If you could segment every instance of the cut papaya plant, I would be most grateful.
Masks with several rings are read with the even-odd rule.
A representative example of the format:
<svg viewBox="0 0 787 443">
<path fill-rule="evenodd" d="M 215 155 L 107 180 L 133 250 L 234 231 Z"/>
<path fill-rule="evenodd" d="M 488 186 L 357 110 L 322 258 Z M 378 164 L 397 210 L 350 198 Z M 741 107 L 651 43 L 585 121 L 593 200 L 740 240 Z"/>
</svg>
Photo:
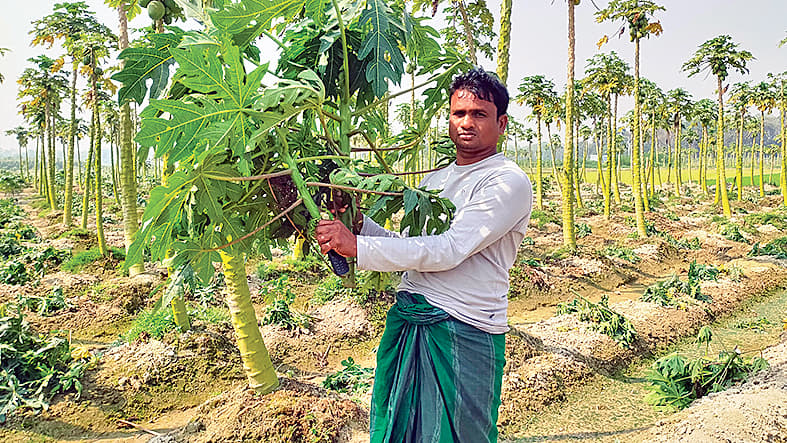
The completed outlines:
<svg viewBox="0 0 787 443">
<path fill-rule="evenodd" d="M 154 0 L 148 4 L 147 9 L 149 17 L 154 20 L 160 20 L 164 17 L 165 11 L 165 6 L 160 1 Z"/>
</svg>

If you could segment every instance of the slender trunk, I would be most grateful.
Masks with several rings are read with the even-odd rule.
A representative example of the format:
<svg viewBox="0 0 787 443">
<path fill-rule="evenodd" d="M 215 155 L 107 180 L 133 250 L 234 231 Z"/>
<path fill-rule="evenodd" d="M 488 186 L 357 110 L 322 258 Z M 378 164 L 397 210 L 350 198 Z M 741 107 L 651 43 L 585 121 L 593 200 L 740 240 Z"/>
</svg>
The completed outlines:
<svg viewBox="0 0 787 443">
<path fill-rule="evenodd" d="M 47 119 L 48 147 L 48 175 L 47 179 L 48 185 L 48 193 L 51 210 L 58 210 L 57 197 L 55 186 L 55 161 L 56 157 L 55 153 L 54 132 L 52 113 L 52 105 L 47 101 L 45 108 L 45 118 Z"/>
<path fill-rule="evenodd" d="M 83 198 L 82 216 L 80 225 L 82 229 L 86 229 L 88 220 L 88 209 L 90 200 L 91 188 L 91 174 L 94 150 L 95 126 L 94 121 L 91 121 L 90 133 L 89 137 L 90 141 L 88 153 L 85 165 L 84 177 Z"/>
<path fill-rule="evenodd" d="M 612 147 L 611 151 L 613 160 L 613 166 L 614 170 L 612 176 L 613 191 L 616 204 L 620 205 L 622 201 L 619 188 L 619 173 L 620 169 L 619 164 L 619 154 L 617 146 L 617 120 L 618 96 L 616 93 L 614 101 L 613 127 L 612 136 Z"/>
<path fill-rule="evenodd" d="M 735 153 L 736 175 L 736 181 L 737 191 L 736 196 L 738 201 L 742 201 L 743 177 L 743 128 L 744 112 L 741 113 L 738 129 L 738 136 Z"/>
<path fill-rule="evenodd" d="M 115 143 L 114 142 L 115 138 L 113 135 L 110 139 L 110 168 L 112 184 L 114 198 L 117 205 L 121 206 L 120 197 L 118 193 L 118 189 L 116 171 Z"/>
<path fill-rule="evenodd" d="M 543 179 L 542 144 L 541 119 L 540 114 L 537 114 L 537 147 L 536 170 L 536 200 L 538 210 L 543 210 Z"/>
<path fill-rule="evenodd" d="M 785 115 L 787 112 L 787 104 L 785 98 L 785 81 L 782 79 L 781 86 L 781 95 L 780 93 L 781 101 L 780 113 L 781 121 L 780 119 L 781 126 L 780 130 L 781 138 L 780 156 L 781 160 L 781 167 L 780 182 L 783 201 L 783 205 L 787 206 L 787 131 L 785 128 Z"/>
<path fill-rule="evenodd" d="M 604 214 L 606 219 L 610 219 L 611 213 L 612 189 L 612 176 L 614 156 L 613 155 L 614 143 L 613 138 L 613 123 L 612 100 L 609 94 L 607 98 L 608 112 L 607 139 L 607 156 L 606 183 L 602 179 L 602 188 L 604 192 Z"/>
<path fill-rule="evenodd" d="M 25 147 L 25 165 L 27 180 L 30 180 L 30 176 L 29 153 L 27 145 Z"/>
<path fill-rule="evenodd" d="M 40 136 L 40 157 L 41 161 L 39 173 L 40 177 L 40 195 L 46 198 L 49 203 L 48 170 L 47 162 L 46 143 L 46 137 L 45 128 L 42 128 L 42 133 Z"/>
<path fill-rule="evenodd" d="M 756 137 L 752 133 L 752 143 L 750 149 L 750 156 L 749 154 L 750 160 L 750 186 L 755 187 L 755 176 L 756 154 Z"/>
<path fill-rule="evenodd" d="M 769 176 L 768 183 L 775 186 L 775 181 L 773 177 L 775 168 L 775 164 L 777 159 L 777 157 L 776 153 L 772 153 L 770 156 L 770 171 Z"/>
<path fill-rule="evenodd" d="M 94 149 L 95 165 L 95 204 L 97 236 L 97 241 L 99 250 L 102 255 L 107 256 L 108 250 L 104 234 L 103 221 L 103 199 L 102 174 L 101 151 L 101 128 L 99 108 L 98 107 L 96 79 L 94 75 L 92 79 L 94 118 L 95 134 L 94 141 L 95 145 Z"/>
<path fill-rule="evenodd" d="M 464 0 L 453 0 L 460 14 L 464 29 L 467 43 L 468 47 L 469 56 L 471 61 L 473 65 L 478 65 L 478 61 L 476 56 L 476 52 L 475 43 L 472 30 L 469 21 L 465 7 Z"/>
<path fill-rule="evenodd" d="M 580 178 L 580 182 L 587 183 L 587 170 L 586 165 L 589 152 L 589 139 L 585 139 L 585 148 L 583 152 L 581 169 Z"/>
<path fill-rule="evenodd" d="M 40 146 L 40 137 L 35 137 L 36 141 L 35 161 L 34 168 L 35 172 L 34 179 L 34 187 L 40 195 L 41 193 L 41 184 L 40 186 L 41 180 L 40 167 L 41 161 L 39 156 Z"/>
<path fill-rule="evenodd" d="M 21 143 L 18 143 L 18 150 L 19 166 L 20 176 L 23 181 L 25 178 L 23 161 L 22 156 L 22 147 Z"/>
<path fill-rule="evenodd" d="M 635 37 L 634 72 L 634 109 L 635 113 L 634 118 L 634 129 L 631 152 L 632 184 L 632 192 L 634 197 L 635 209 L 635 216 L 638 234 L 640 238 L 646 238 L 647 234 L 644 215 L 645 211 L 642 192 L 640 147 L 641 137 L 641 107 L 639 93 L 640 86 L 639 81 L 640 39 Z"/>
<path fill-rule="evenodd" d="M 574 155 L 574 81 L 575 47 L 574 12 L 574 1 L 568 1 L 568 53 L 566 99 L 566 129 L 563 156 L 563 165 L 561 176 L 563 182 L 562 191 L 563 201 L 562 210 L 563 232 L 563 245 L 570 249 L 576 249 L 576 241 L 574 211 L 574 187 L 573 183 L 574 173 L 573 159 Z"/>
<path fill-rule="evenodd" d="M 578 208 L 583 208 L 584 206 L 581 194 L 581 188 L 580 190 L 581 180 L 579 166 L 579 149 L 580 145 L 579 140 L 579 121 L 577 117 L 577 121 L 574 127 L 574 149 L 572 173 L 573 182 L 576 195 L 576 204 Z"/>
<path fill-rule="evenodd" d="M 718 187 L 720 193 L 723 213 L 725 217 L 730 218 L 732 214 L 726 187 L 726 174 L 724 162 L 724 127 L 723 104 L 723 88 L 721 76 L 717 76 L 718 80 L 717 84 L 718 90 L 719 109 L 718 122 L 717 147 L 717 165 L 719 178 Z"/>
<path fill-rule="evenodd" d="M 681 192 L 680 188 L 682 184 L 681 157 L 681 140 L 682 136 L 681 119 L 680 111 L 676 114 L 675 131 L 675 139 L 674 158 L 676 178 L 675 179 L 675 192 L 677 196 L 681 196 Z"/>
<path fill-rule="evenodd" d="M 655 195 L 655 176 L 654 171 L 656 159 L 657 159 L 656 154 L 656 130 L 655 113 L 651 118 L 652 125 L 651 132 L 650 163 L 648 172 L 649 182 L 649 191 L 651 196 Z"/>
<path fill-rule="evenodd" d="M 551 125 L 547 123 L 548 142 L 549 150 L 551 158 L 551 163 L 552 179 L 558 186 L 562 190 L 562 181 L 559 179 L 556 164 L 556 158 L 555 147 L 551 135 Z"/>
<path fill-rule="evenodd" d="M 75 141 L 76 160 L 77 168 L 77 174 L 75 182 L 77 183 L 77 189 L 81 191 L 81 187 L 83 182 L 82 171 L 82 164 L 80 156 L 80 150 L 78 142 L 79 138 L 77 137 Z"/>
<path fill-rule="evenodd" d="M 74 55 L 73 60 L 71 91 L 71 115 L 68 150 L 65 159 L 65 188 L 64 203 L 63 224 L 67 226 L 72 226 L 73 195 L 74 171 L 74 151 L 77 125 L 76 116 L 76 92 L 77 70 L 77 61 Z"/>
<path fill-rule="evenodd" d="M 760 143 L 759 149 L 760 153 L 760 161 L 759 174 L 760 172 L 759 189 L 760 197 L 765 197 L 764 186 L 764 149 L 764 111 L 761 112 Z"/>
</svg>

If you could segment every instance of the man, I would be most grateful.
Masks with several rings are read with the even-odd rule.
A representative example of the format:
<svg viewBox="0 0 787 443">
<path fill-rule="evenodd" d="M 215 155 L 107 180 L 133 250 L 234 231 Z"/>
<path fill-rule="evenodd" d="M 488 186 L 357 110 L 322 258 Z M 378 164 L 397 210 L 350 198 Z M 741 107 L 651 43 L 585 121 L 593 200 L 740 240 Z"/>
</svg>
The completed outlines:
<svg viewBox="0 0 787 443">
<path fill-rule="evenodd" d="M 339 221 L 319 221 L 315 236 L 324 254 L 331 249 L 346 257 L 356 257 L 359 269 L 382 271 L 404 271 L 396 302 L 389 312 L 378 352 L 371 415 L 371 442 L 458 442 L 477 443 L 498 441 L 496 424 L 500 400 L 507 320 L 508 271 L 515 261 L 517 249 L 525 234 L 532 206 L 532 189 L 528 177 L 517 165 L 496 152 L 497 141 L 506 128 L 509 95 L 498 79 L 479 68 L 454 78 L 450 91 L 449 135 L 458 149 L 455 163 L 426 177 L 421 185 L 429 189 L 442 189 L 440 195 L 450 199 L 457 208 L 449 230 L 440 235 L 407 237 L 385 230 L 365 216 L 359 235 L 355 235 Z"/>
</svg>

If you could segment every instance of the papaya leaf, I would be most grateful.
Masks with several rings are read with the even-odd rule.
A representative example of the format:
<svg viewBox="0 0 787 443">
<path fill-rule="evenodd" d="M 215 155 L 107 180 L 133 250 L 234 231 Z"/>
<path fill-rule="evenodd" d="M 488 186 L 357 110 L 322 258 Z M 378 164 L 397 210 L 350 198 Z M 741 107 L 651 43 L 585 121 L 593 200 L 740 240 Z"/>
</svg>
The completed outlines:
<svg viewBox="0 0 787 443">
<path fill-rule="evenodd" d="M 216 27 L 230 35 L 237 34 L 241 32 L 250 25 L 256 26 L 262 29 L 270 29 L 274 19 L 281 17 L 294 17 L 299 16 L 308 0 L 242 0 L 241 2 L 229 4 L 224 9 L 211 13 L 211 19 Z M 308 2 L 313 5 L 315 1 Z"/>
<path fill-rule="evenodd" d="M 382 97 L 388 89 L 388 80 L 392 81 L 396 84 L 400 83 L 404 68 L 404 57 L 399 48 L 399 43 L 406 39 L 405 31 L 399 19 L 383 0 L 368 0 L 367 7 L 359 18 L 359 24 L 363 26 L 368 24 L 371 28 L 361 46 L 358 57 L 362 60 L 370 59 L 366 72 L 366 78 L 371 84 L 376 97 Z"/>
<path fill-rule="evenodd" d="M 178 70 L 179 82 L 200 94 L 190 96 L 188 100 L 151 100 L 150 108 L 170 115 L 169 119 L 158 117 L 143 118 L 142 126 L 136 139 L 143 146 L 156 146 L 156 156 L 170 153 L 170 161 L 178 161 L 205 146 L 209 147 L 229 143 L 229 148 L 237 155 L 242 157 L 249 143 L 252 126 L 246 112 L 252 110 L 258 95 L 262 77 L 267 71 L 267 65 L 260 66 L 246 75 L 237 47 L 224 41 L 214 45 L 185 45 L 171 51 L 179 66 Z M 242 165 L 247 172 L 249 165 Z"/>
<path fill-rule="evenodd" d="M 118 57 L 126 62 L 122 70 L 113 75 L 112 79 L 121 83 L 122 85 L 118 93 L 118 103 L 123 104 L 129 99 L 139 103 L 143 102 L 148 91 L 150 99 L 160 98 L 167 85 L 169 78 L 169 68 L 174 62 L 169 50 L 178 46 L 183 36 L 184 32 L 174 27 L 170 27 L 170 33 L 152 34 L 147 36 L 148 44 L 142 47 L 131 47 L 122 51 Z M 149 90 L 147 83 L 150 79 L 151 83 Z"/>
</svg>

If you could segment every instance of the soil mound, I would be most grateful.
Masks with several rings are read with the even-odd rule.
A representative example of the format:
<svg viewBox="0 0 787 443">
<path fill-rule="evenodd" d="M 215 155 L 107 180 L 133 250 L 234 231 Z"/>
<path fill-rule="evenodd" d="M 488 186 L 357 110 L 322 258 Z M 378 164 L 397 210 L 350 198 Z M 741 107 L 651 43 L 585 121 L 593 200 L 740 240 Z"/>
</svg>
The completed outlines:
<svg viewBox="0 0 787 443">
<path fill-rule="evenodd" d="M 178 441 L 193 442 L 239 441 L 279 443 L 318 442 L 361 442 L 366 429 L 368 413 L 351 400 L 332 395 L 318 386 L 286 378 L 280 378 L 281 388 L 267 395 L 258 395 L 252 390 L 240 387 L 220 395 L 206 402 L 197 409 L 196 417 L 184 428 L 172 435 Z"/>
<path fill-rule="evenodd" d="M 787 442 L 787 342 L 783 342 L 764 351 L 763 356 L 769 361 L 771 368 L 753 376 L 748 382 L 723 392 L 713 393 L 698 400 L 687 409 L 659 423 L 641 437 L 643 441 L 666 442 L 732 441 L 751 442 L 758 441 L 767 442 Z"/>
</svg>

